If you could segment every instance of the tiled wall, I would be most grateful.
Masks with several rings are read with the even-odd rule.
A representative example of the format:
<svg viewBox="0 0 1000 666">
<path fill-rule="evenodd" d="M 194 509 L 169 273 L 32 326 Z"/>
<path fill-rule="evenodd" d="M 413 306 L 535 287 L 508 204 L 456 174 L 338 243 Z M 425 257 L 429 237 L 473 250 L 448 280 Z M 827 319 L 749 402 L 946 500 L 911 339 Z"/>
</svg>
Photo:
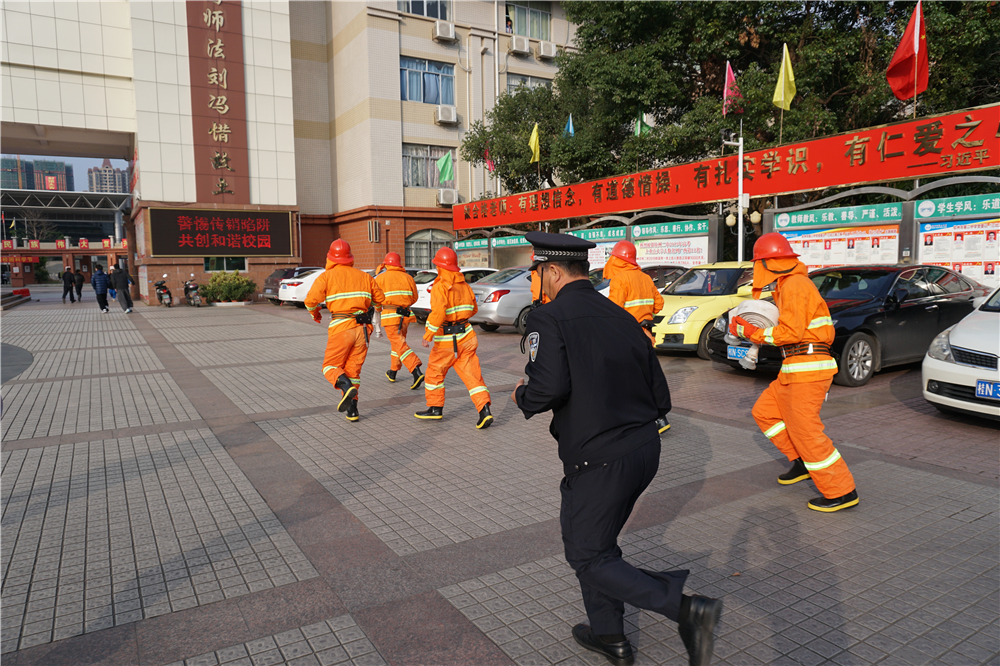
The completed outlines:
<svg viewBox="0 0 1000 666">
<path fill-rule="evenodd" d="M 2 121 L 127 132 L 135 132 L 135 110 L 132 88 L 131 34 L 129 28 L 129 4 L 125 2 L 83 3 L 64 2 L 2 2 Z"/>
</svg>

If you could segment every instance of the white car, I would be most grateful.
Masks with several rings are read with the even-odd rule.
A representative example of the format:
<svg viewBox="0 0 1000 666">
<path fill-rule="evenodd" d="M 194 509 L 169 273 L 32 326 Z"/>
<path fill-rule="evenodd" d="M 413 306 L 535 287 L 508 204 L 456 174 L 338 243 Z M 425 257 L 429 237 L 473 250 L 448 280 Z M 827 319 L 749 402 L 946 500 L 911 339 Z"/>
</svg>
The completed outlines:
<svg viewBox="0 0 1000 666">
<path fill-rule="evenodd" d="M 418 290 L 418 299 L 411 307 L 412 312 L 420 323 L 424 323 L 431 310 L 431 304 L 430 293 L 433 283 L 437 276 L 437 269 L 422 270 L 413 277 Z M 494 273 L 498 269 L 488 268 L 480 268 L 462 267 L 461 271 L 464 275 L 467 283 L 472 284 L 489 274 Z"/>
<path fill-rule="evenodd" d="M 284 301 L 293 303 L 301 307 L 303 307 L 310 288 L 318 277 L 325 271 L 321 270 L 316 270 L 296 277 L 284 279 L 280 283 L 278 294 L 279 301 Z"/>
<path fill-rule="evenodd" d="M 1000 420 L 1000 370 L 997 365 L 1000 354 L 1000 289 L 997 289 L 975 310 L 953 326 L 941 332 L 933 341 L 923 360 L 922 369 L 923 397 L 941 411 L 958 411 Z"/>
</svg>

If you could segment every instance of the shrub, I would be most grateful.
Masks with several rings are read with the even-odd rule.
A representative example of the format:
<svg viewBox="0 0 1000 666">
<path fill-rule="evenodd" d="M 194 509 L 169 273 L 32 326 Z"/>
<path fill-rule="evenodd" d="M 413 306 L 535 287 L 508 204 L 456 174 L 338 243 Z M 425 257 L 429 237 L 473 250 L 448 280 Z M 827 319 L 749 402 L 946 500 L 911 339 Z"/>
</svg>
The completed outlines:
<svg viewBox="0 0 1000 666">
<path fill-rule="evenodd" d="M 202 296 L 207 302 L 216 301 L 239 301 L 249 299 L 256 292 L 256 285 L 254 281 L 235 272 L 217 272 L 212 274 L 208 284 L 201 287 L 200 292 Z"/>
</svg>

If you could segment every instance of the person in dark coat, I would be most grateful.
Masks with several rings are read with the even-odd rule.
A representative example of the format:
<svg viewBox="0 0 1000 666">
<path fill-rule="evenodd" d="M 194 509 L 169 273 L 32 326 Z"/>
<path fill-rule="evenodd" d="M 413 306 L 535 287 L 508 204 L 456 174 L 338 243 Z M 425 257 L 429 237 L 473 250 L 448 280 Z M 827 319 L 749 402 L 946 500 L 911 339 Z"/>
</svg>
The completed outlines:
<svg viewBox="0 0 1000 666">
<path fill-rule="evenodd" d="M 109 277 L 110 283 L 110 287 L 116 291 L 116 297 L 118 301 L 125 313 L 131 313 L 133 304 L 129 291 L 129 287 L 132 282 L 127 273 L 116 265 L 112 270 Z"/>
<path fill-rule="evenodd" d="M 94 290 L 99 307 L 103 313 L 108 313 L 108 309 L 107 294 L 109 286 L 109 276 L 103 272 L 103 268 L 99 263 L 94 266 L 95 271 L 92 276 L 91 283 Z"/>
<path fill-rule="evenodd" d="M 77 299 L 82 301 L 82 290 L 85 280 L 85 278 L 82 273 L 80 269 L 76 269 L 74 277 L 75 285 Z"/>
<path fill-rule="evenodd" d="M 68 293 L 71 304 L 76 302 L 74 295 L 75 281 L 75 277 L 71 267 L 67 266 L 65 271 L 61 276 L 63 284 L 63 292 L 62 299 L 64 304 Z"/>
<path fill-rule="evenodd" d="M 624 603 L 655 612 L 676 621 L 692 666 L 705 666 L 711 661 L 715 627 L 722 613 L 722 600 L 682 594 L 688 570 L 658 572 L 639 569 L 624 560 L 617 540 L 637 501 L 657 473 L 661 446 L 656 420 L 665 417 L 671 407 L 669 389 L 656 354 L 638 322 L 632 315 L 596 291 L 588 279 L 588 251 L 595 244 L 567 235 L 532 232 L 525 235 L 535 251 L 532 269 L 541 273 L 542 288 L 552 301 L 527 315 L 526 339 L 530 356 L 525 368 L 529 382 L 519 381 L 511 397 L 526 418 L 552 410 L 550 432 L 558 442 L 559 456 L 564 466 L 560 519 L 566 559 L 578 577 L 589 623 L 573 626 L 572 635 L 580 646 L 604 656 L 614 665 L 625 666 L 634 663 L 633 648 L 624 633 Z"/>
</svg>

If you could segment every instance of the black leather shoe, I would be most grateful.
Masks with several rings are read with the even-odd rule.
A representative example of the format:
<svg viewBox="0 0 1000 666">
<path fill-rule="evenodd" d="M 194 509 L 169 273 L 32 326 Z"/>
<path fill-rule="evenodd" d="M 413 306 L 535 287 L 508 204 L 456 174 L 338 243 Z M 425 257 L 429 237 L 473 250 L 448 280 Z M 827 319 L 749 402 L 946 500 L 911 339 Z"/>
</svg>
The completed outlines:
<svg viewBox="0 0 1000 666">
<path fill-rule="evenodd" d="M 344 393 L 338 405 L 338 411 L 345 412 L 349 407 L 351 402 L 356 398 L 358 391 L 346 374 L 341 374 L 335 383 L 335 387 Z"/>
<path fill-rule="evenodd" d="M 631 666 L 635 661 L 632 647 L 628 640 L 622 642 L 606 643 L 594 634 L 590 626 L 583 624 L 578 624 L 572 628 L 572 634 L 576 642 L 583 648 L 601 654 L 607 658 L 610 663 L 616 666 Z"/>
<path fill-rule="evenodd" d="M 855 506 L 859 504 L 859 498 L 856 489 L 843 496 L 831 499 L 821 497 L 810 500 L 807 505 L 810 509 L 823 512 L 832 512 L 837 511 Z"/>
<path fill-rule="evenodd" d="M 428 420 L 440 420 L 443 416 L 443 407 L 433 406 L 429 406 L 427 410 L 421 412 L 417 412 L 414 414 L 416 418 Z"/>
<path fill-rule="evenodd" d="M 666 417 L 656 420 L 656 424 L 659 434 L 663 433 L 670 429 L 670 425 Z"/>
<path fill-rule="evenodd" d="M 412 383 L 410 389 L 413 390 L 417 389 L 424 381 L 424 375 L 419 366 L 415 368 L 412 374 Z"/>
<path fill-rule="evenodd" d="M 793 461 L 791 469 L 783 474 L 778 476 L 778 483 L 784 485 L 790 485 L 810 478 L 810 475 L 801 458 L 799 458 Z"/>
<path fill-rule="evenodd" d="M 687 617 L 678 624 L 678 632 L 688 652 L 689 658 L 689 666 L 706 666 L 710 664 L 714 647 L 714 629 L 720 618 L 723 604 L 721 600 L 698 596 L 692 596 Z"/>
<path fill-rule="evenodd" d="M 397 371 L 393 370 L 387 370 L 385 374 L 389 381 L 394 383 L 395 381 L 396 383 L 396 377 Z"/>
<path fill-rule="evenodd" d="M 476 426 L 477 429 L 483 429 L 487 428 L 492 424 L 493 420 L 490 410 L 490 405 L 486 404 L 478 415 L 478 420 Z"/>
<path fill-rule="evenodd" d="M 348 421 L 355 422 L 359 420 L 360 416 L 358 409 L 358 400 L 352 400 L 346 412 L 346 418 Z"/>
</svg>

